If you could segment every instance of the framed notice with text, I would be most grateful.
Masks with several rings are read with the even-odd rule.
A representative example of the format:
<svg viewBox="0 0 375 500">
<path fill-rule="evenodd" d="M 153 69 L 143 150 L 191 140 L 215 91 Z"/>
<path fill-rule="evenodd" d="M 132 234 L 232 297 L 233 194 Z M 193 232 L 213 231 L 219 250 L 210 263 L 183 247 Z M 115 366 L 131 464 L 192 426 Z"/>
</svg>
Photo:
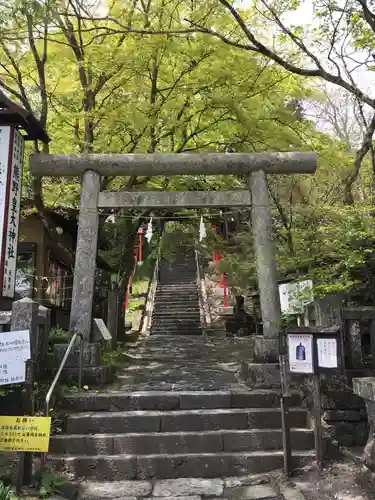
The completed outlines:
<svg viewBox="0 0 375 500">
<path fill-rule="evenodd" d="M 287 338 L 288 340 L 288 350 L 289 368 L 291 373 L 312 374 L 314 373 L 313 346 L 313 335 L 307 334 L 289 333 Z"/>
<path fill-rule="evenodd" d="M 302 374 L 327 373 L 335 372 L 340 373 L 343 371 L 344 361 L 343 347 L 340 326 L 326 327 L 315 327 L 295 327 L 288 330 L 287 337 L 288 347 L 289 369 L 291 373 Z"/>
</svg>

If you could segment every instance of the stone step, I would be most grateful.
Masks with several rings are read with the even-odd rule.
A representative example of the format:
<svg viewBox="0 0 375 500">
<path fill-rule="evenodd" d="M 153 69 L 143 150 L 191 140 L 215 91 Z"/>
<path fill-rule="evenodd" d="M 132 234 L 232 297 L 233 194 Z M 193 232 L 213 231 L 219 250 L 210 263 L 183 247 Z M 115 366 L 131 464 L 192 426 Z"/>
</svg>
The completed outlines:
<svg viewBox="0 0 375 500">
<path fill-rule="evenodd" d="M 157 323 L 163 326 L 171 325 L 173 328 L 176 324 L 179 326 L 185 324 L 191 325 L 192 324 L 196 325 L 201 326 L 200 315 L 198 314 L 185 315 L 177 313 L 172 315 L 163 315 L 157 314 L 152 316 L 152 325 Z"/>
<path fill-rule="evenodd" d="M 160 319 L 162 318 L 152 318 L 151 329 L 156 327 L 161 329 L 166 332 L 169 329 L 173 331 L 177 329 L 179 330 L 182 336 L 185 329 L 188 333 L 193 329 L 201 330 L 201 324 L 200 320 L 196 319 L 190 319 L 184 318 L 179 321 L 177 320 L 169 320 L 166 318 Z"/>
<path fill-rule="evenodd" d="M 155 300 L 163 298 L 174 303 L 178 303 L 182 301 L 182 300 L 186 300 L 190 302 L 198 300 L 198 293 L 195 291 L 190 292 L 186 293 L 181 293 L 177 291 L 175 292 L 157 292 L 155 295 Z"/>
<path fill-rule="evenodd" d="M 181 329 L 177 327 L 173 330 L 166 330 L 161 328 L 157 328 L 155 329 L 151 328 L 151 335 L 158 335 L 163 336 L 161 335 L 172 336 L 170 335 L 177 337 L 180 335 L 189 336 L 194 337 L 203 335 L 201 330 L 181 330 Z"/>
<path fill-rule="evenodd" d="M 67 395 L 60 404 L 68 412 L 122 411 L 141 410 L 178 410 L 203 409 L 246 408 L 278 408 L 280 404 L 280 393 L 276 391 L 257 391 L 241 392 L 219 391 L 187 391 L 181 392 L 163 391 L 137 392 L 108 391 L 104 392 L 87 392 Z M 302 396 L 300 392 L 292 392 L 290 405 L 295 408 L 301 404 Z"/>
<path fill-rule="evenodd" d="M 188 282 L 173 282 L 175 283 L 164 284 L 157 287 L 156 293 L 171 293 L 175 292 L 182 293 L 197 293 L 198 289 L 196 282 L 192 283 Z"/>
<path fill-rule="evenodd" d="M 257 451 L 256 452 L 183 454 L 173 455 L 169 454 L 151 455 L 124 455 L 68 456 L 64 457 L 53 455 L 48 457 L 51 467 L 76 478 L 94 479 L 98 481 L 113 481 L 131 479 L 162 478 L 189 478 L 240 476 L 252 473 L 263 473 L 282 468 L 283 464 L 283 451 Z M 308 451 L 301 451 L 293 454 L 292 462 L 293 468 L 299 468 L 307 465 L 313 460 L 314 452 Z"/>
<path fill-rule="evenodd" d="M 86 481 L 75 485 L 78 492 L 78 500 L 131 499 L 135 500 L 135 498 L 142 499 L 146 498 L 157 500 L 163 498 L 171 500 L 176 498 L 190 500 L 200 500 L 203 495 L 206 498 L 220 497 L 224 493 L 224 479 L 184 479 L 149 481 L 114 481 L 110 482 Z M 253 481 L 246 480 L 246 484 L 259 484 L 259 476 L 255 476 Z M 231 484 L 229 481 L 233 482 L 233 478 L 230 478 L 225 485 Z M 260 497 L 266 500 L 265 494 Z M 236 483 L 241 479 L 235 478 Z"/>
<path fill-rule="evenodd" d="M 201 326 L 200 319 L 200 313 L 192 313 L 188 314 L 178 313 L 171 314 L 165 313 L 153 313 L 152 320 L 153 324 L 158 323 L 162 324 L 167 326 L 169 324 L 173 325 L 177 324 L 179 325 L 185 322 L 191 324 L 196 324 Z"/>
<path fill-rule="evenodd" d="M 58 455 L 107 455 L 130 454 L 142 455 L 153 454 L 180 454 L 203 453 L 240 452 L 282 450 L 282 431 L 273 429 L 255 430 L 239 430 L 192 432 L 155 433 L 105 434 L 95 434 L 91 435 L 77 434 L 51 436 L 50 453 Z M 292 429 L 291 434 L 292 450 L 311 450 L 314 445 L 314 436 L 312 430 L 302 429 Z"/>
<path fill-rule="evenodd" d="M 122 433 L 166 432 L 219 430 L 228 429 L 281 429 L 281 414 L 280 409 L 273 408 L 265 409 L 261 408 L 253 409 L 214 409 L 192 410 L 162 411 L 101 412 L 72 414 L 67 416 L 65 430 L 69 434 Z M 294 428 L 302 428 L 306 427 L 307 418 L 306 411 L 298 408 L 290 410 L 290 425 Z"/>
<path fill-rule="evenodd" d="M 198 300 L 186 300 L 174 301 L 174 299 L 168 300 L 163 300 L 160 297 L 156 303 L 157 307 L 154 310 L 166 312 L 177 312 L 175 313 L 183 312 L 196 311 L 200 309 Z"/>
<path fill-rule="evenodd" d="M 152 316 L 152 324 L 158 324 L 166 327 L 170 326 L 173 328 L 183 326 L 184 324 L 189 325 L 196 325 L 199 327 L 201 327 L 200 315 L 192 316 L 179 317 L 179 313 L 175 313 L 174 315 L 168 316 Z"/>
<path fill-rule="evenodd" d="M 199 310 L 199 303 L 194 301 L 181 301 L 181 303 L 177 303 L 173 302 L 167 304 L 167 307 L 168 311 L 177 311 L 175 312 L 182 311 Z M 164 307 L 162 307 L 162 303 L 160 303 L 159 308 L 162 309 L 166 309 L 165 304 L 164 302 Z"/>
<path fill-rule="evenodd" d="M 181 289 L 180 285 L 183 285 L 185 289 L 197 289 L 197 282 L 195 279 L 194 281 L 188 282 L 184 281 L 172 283 L 165 283 L 159 282 L 157 286 L 157 289 L 174 290 L 179 290 Z"/>
<path fill-rule="evenodd" d="M 187 310 L 182 307 L 178 310 L 173 310 L 167 306 L 168 307 L 162 308 L 162 307 L 154 309 L 153 314 L 153 315 L 162 316 L 167 318 L 172 319 L 195 317 L 200 316 L 200 311 L 198 307 L 193 310 L 192 309 L 188 310 Z"/>
<path fill-rule="evenodd" d="M 178 276 L 170 277 L 166 277 L 163 279 L 159 280 L 158 285 L 160 287 L 176 287 L 180 286 L 193 287 L 193 286 L 197 287 L 197 279 L 196 275 L 189 275 L 191 276 L 182 277 Z"/>
<path fill-rule="evenodd" d="M 178 314 L 178 318 L 175 318 L 175 319 L 184 318 L 188 318 L 186 319 L 193 318 L 200 318 L 200 313 L 199 309 L 197 310 L 182 310 L 177 313 L 178 312 L 171 311 L 168 307 L 168 310 L 159 310 L 161 311 L 155 310 L 153 313 L 153 317 L 170 319 L 174 319 L 175 314 Z"/>
<path fill-rule="evenodd" d="M 193 345 L 197 345 L 197 341 L 196 340 L 192 341 L 190 337 L 186 337 L 182 336 L 177 340 L 173 338 L 172 336 L 170 340 L 174 342 L 174 346 L 178 346 L 185 347 L 189 344 Z M 145 345 L 154 345 L 161 344 L 159 345 L 165 347 L 166 340 L 164 336 L 159 338 L 155 337 L 152 339 L 148 339 Z M 204 345 L 208 341 L 202 338 L 200 342 L 200 343 Z M 210 343 L 212 343 L 211 340 Z"/>
<path fill-rule="evenodd" d="M 188 277 L 184 279 L 182 279 L 178 277 L 168 279 L 160 280 L 158 284 L 158 286 L 169 287 L 176 287 L 176 288 L 181 286 L 183 287 L 187 286 L 192 287 L 194 286 L 197 287 L 197 281 L 196 276 L 192 277 Z"/>
<path fill-rule="evenodd" d="M 159 328 L 163 330 L 170 330 L 175 331 L 177 327 L 181 332 L 185 329 L 188 333 L 193 329 L 197 330 L 201 330 L 201 323 L 200 319 L 192 318 L 183 318 L 180 320 L 172 320 L 165 318 L 155 317 L 157 318 L 152 318 L 151 328 Z"/>
<path fill-rule="evenodd" d="M 162 321 L 166 324 L 170 323 L 171 324 L 180 324 L 181 322 L 188 321 L 189 323 L 194 322 L 200 323 L 200 312 L 184 314 L 183 312 L 179 313 L 175 313 L 161 312 L 159 314 L 155 311 L 153 319 L 156 312 L 156 318 L 158 321 Z"/>
<path fill-rule="evenodd" d="M 184 328 L 189 331 L 193 328 L 200 329 L 201 325 L 200 318 L 191 318 L 171 319 L 167 318 L 153 317 L 152 320 L 151 327 L 153 328 L 157 326 L 165 330 L 170 329 L 180 328 Z"/>
<path fill-rule="evenodd" d="M 186 324 L 183 326 L 177 324 L 171 325 L 166 326 L 162 324 L 156 324 L 151 327 L 151 334 L 164 335 L 162 334 L 177 336 L 175 335 L 202 336 L 202 331 L 200 324 L 188 325 Z"/>
<path fill-rule="evenodd" d="M 195 303 L 198 302 L 198 294 L 179 294 L 175 293 L 167 294 L 163 292 L 164 293 L 157 293 L 155 296 L 155 302 L 163 300 L 171 303 L 171 305 L 181 305 L 181 303 L 185 302 L 189 304 L 190 306 Z"/>
<path fill-rule="evenodd" d="M 169 307 L 169 306 L 177 308 L 178 307 L 182 308 L 185 304 L 191 307 L 198 307 L 198 295 L 194 296 L 188 295 L 177 296 L 177 294 L 174 296 L 165 296 L 161 294 L 155 296 L 155 301 L 160 304 L 161 307 Z"/>
<path fill-rule="evenodd" d="M 170 294 L 174 292 L 183 293 L 193 293 L 198 291 L 198 288 L 196 283 L 192 284 L 180 283 L 175 283 L 177 284 L 169 285 L 159 285 L 157 288 L 156 293 L 163 293 Z"/>
<path fill-rule="evenodd" d="M 192 321 L 184 320 L 180 322 L 166 322 L 162 320 L 157 320 L 152 322 L 151 326 L 151 330 L 155 332 L 159 329 L 161 335 L 165 334 L 169 335 L 175 335 L 177 331 L 179 335 L 186 335 L 197 334 L 202 335 L 200 322 L 196 321 Z"/>
</svg>

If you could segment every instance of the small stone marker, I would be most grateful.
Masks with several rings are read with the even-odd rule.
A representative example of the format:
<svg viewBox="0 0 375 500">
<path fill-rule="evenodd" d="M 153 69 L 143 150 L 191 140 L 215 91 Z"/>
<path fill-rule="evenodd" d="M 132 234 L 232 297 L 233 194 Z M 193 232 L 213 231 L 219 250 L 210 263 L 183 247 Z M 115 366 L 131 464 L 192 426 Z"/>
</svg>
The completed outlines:
<svg viewBox="0 0 375 500">
<path fill-rule="evenodd" d="M 104 322 L 101 318 L 94 318 L 94 322 L 99 330 L 103 338 L 107 341 L 111 341 L 112 340 L 112 336 Z"/>
</svg>

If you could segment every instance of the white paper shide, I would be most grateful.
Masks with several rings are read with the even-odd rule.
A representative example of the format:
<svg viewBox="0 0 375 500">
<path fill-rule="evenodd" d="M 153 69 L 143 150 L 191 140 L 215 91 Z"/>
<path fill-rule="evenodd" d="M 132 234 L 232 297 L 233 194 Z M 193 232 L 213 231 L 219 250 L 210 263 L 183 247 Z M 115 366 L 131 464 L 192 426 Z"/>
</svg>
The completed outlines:
<svg viewBox="0 0 375 500">
<path fill-rule="evenodd" d="M 288 334 L 288 350 L 290 371 L 294 373 L 302 373 L 311 374 L 314 372 L 313 365 L 313 336 L 309 334 Z"/>
<path fill-rule="evenodd" d="M 324 368 L 338 368 L 337 341 L 335 338 L 324 338 L 320 339 L 317 339 L 318 362 L 318 366 Z"/>
<path fill-rule="evenodd" d="M 19 383 L 25 382 L 25 362 L 31 358 L 30 345 L 30 337 L 29 330 L 21 330 L 23 331 L 0 332 L 0 385 Z"/>
<path fill-rule="evenodd" d="M 3 236 L 0 239 L 0 278 L 3 296 L 13 298 L 14 296 L 17 256 L 17 247 L 19 227 L 19 221 L 21 198 L 21 186 L 24 150 L 24 140 L 22 136 L 14 127 L 8 126 L 0 126 L 0 231 Z"/>
</svg>

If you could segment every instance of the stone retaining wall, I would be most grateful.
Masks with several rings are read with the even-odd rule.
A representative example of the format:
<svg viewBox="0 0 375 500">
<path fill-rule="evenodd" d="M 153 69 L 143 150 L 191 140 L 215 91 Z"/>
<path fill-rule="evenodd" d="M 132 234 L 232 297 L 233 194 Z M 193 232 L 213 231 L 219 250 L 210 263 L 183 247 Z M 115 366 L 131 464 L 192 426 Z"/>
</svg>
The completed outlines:
<svg viewBox="0 0 375 500">
<path fill-rule="evenodd" d="M 366 444 L 369 430 L 365 405 L 363 400 L 351 392 L 347 391 L 339 392 L 334 392 L 330 391 L 322 395 L 322 402 L 323 418 L 325 425 L 327 435 L 334 440 L 341 446 L 347 447 L 354 446 L 363 446 Z"/>
<path fill-rule="evenodd" d="M 343 376 L 339 377 L 335 376 L 322 376 L 321 383 L 321 403 L 326 436 L 330 438 L 332 442 L 344 447 L 357 446 L 363 446 L 367 443 L 369 429 L 366 410 L 364 401 L 352 392 L 352 386 L 347 377 Z M 305 403 L 311 410 L 312 406 L 312 392 L 311 383 L 307 383 L 305 387 Z"/>
<path fill-rule="evenodd" d="M 326 435 L 335 444 L 346 447 L 355 446 L 363 446 L 367 443 L 369 428 L 364 400 L 352 392 L 352 386 L 350 381 L 355 372 L 351 372 L 350 377 L 321 375 L 321 404 Z M 255 389 L 269 389 L 280 390 L 280 373 L 279 366 L 275 364 L 255 364 L 244 361 L 241 366 L 241 374 L 249 386 Z M 312 376 L 293 375 L 290 379 L 290 385 L 293 390 L 302 392 L 302 406 L 309 411 L 311 425 L 313 425 L 312 398 Z"/>
</svg>

